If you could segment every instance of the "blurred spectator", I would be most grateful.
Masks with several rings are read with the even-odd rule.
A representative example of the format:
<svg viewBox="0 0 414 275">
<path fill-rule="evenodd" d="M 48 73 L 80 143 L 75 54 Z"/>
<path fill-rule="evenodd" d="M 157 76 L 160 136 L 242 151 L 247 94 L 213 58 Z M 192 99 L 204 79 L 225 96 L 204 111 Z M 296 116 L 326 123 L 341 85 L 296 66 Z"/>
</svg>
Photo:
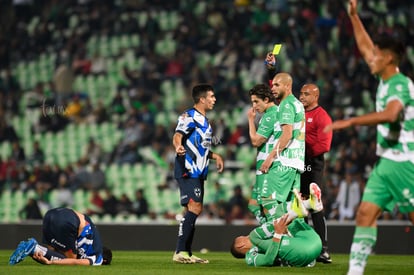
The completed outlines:
<svg viewBox="0 0 414 275">
<path fill-rule="evenodd" d="M 122 193 L 117 204 L 117 214 L 122 215 L 128 215 L 132 213 L 133 213 L 132 202 L 128 196 L 126 195 L 128 194 Z"/>
<path fill-rule="evenodd" d="M 74 60 L 72 62 L 72 69 L 74 74 L 77 75 L 82 74 L 80 75 L 85 75 L 89 74 L 91 70 L 92 63 L 86 56 L 86 52 L 85 54 L 84 50 L 80 50 L 75 56 Z"/>
<path fill-rule="evenodd" d="M 0 78 L 0 90 L 4 90 L 6 95 L 7 94 L 14 94 L 19 95 L 20 90 L 21 91 L 19 82 L 15 75 L 13 75 L 11 68 L 7 67 L 3 72 L 3 73 Z"/>
<path fill-rule="evenodd" d="M 28 159 L 28 162 L 31 164 L 43 164 L 45 159 L 45 156 L 43 151 L 38 140 L 37 140 L 33 142 L 33 150 L 31 154 Z"/>
<path fill-rule="evenodd" d="M 120 90 L 118 90 L 115 95 L 110 105 L 111 107 L 110 112 L 114 114 L 122 115 L 122 114 L 126 113 L 126 107 L 124 99 L 123 94 Z"/>
<path fill-rule="evenodd" d="M 244 197 L 241 186 L 240 185 L 236 185 L 233 189 L 233 194 L 228 203 L 228 207 L 227 222 L 230 223 L 234 220 L 238 220 L 245 219 L 248 212 L 248 200 Z"/>
<path fill-rule="evenodd" d="M 15 167 L 15 176 L 9 181 L 10 185 L 10 190 L 15 191 L 20 190 L 24 191 L 27 190 L 28 182 L 30 176 L 30 172 L 29 171 L 25 165 L 20 164 Z"/>
<path fill-rule="evenodd" d="M 206 201 L 208 202 L 205 206 L 209 213 L 215 217 L 222 219 L 226 219 L 226 193 L 221 184 L 217 181 L 214 184 L 215 193 L 206 195 L 210 197 Z"/>
<path fill-rule="evenodd" d="M 46 97 L 44 94 L 44 86 L 42 82 L 38 82 L 35 86 L 33 90 L 28 92 L 25 94 L 26 106 L 31 109 L 38 109 L 43 105 L 47 103 L 49 103 L 47 105 L 54 102 L 46 102 Z"/>
<path fill-rule="evenodd" d="M 326 183 L 325 189 L 322 190 L 322 198 L 324 206 L 324 210 L 325 218 L 328 219 L 331 215 L 331 212 L 333 211 L 333 207 L 336 207 L 335 204 L 339 188 L 339 186 L 334 184 L 333 180 L 332 179 L 329 175 L 330 174 L 326 173 L 325 183 Z M 332 215 L 336 215 L 334 214 L 332 214 Z"/>
<path fill-rule="evenodd" d="M 88 123 L 95 123 L 100 124 L 109 120 L 109 115 L 107 111 L 107 109 L 104 105 L 103 101 L 100 98 L 96 103 L 91 112 L 91 113 L 88 114 L 87 113 L 85 122 Z"/>
<path fill-rule="evenodd" d="M 95 51 L 95 52 L 92 57 L 91 61 L 91 65 L 90 72 L 93 74 L 97 75 L 106 73 L 107 69 L 106 63 L 106 59 L 101 56 L 99 52 L 100 51 Z"/>
<path fill-rule="evenodd" d="M 58 132 L 62 130 L 67 126 L 70 121 L 66 116 L 64 116 L 65 112 L 63 108 L 62 110 L 58 107 L 54 106 L 49 110 L 47 106 L 42 106 L 45 108 L 42 113 L 39 117 L 37 123 L 36 121 L 31 130 L 35 133 L 44 133 L 49 131 L 54 133 Z"/>
<path fill-rule="evenodd" d="M 16 132 L 13 126 L 8 124 L 6 121 L 5 117 L 4 117 L 0 115 L 0 143 L 5 142 L 13 142 L 19 139 Z"/>
<path fill-rule="evenodd" d="M 352 173 L 346 173 L 344 179 L 340 182 L 338 194 L 330 218 L 339 219 L 340 221 L 347 220 L 354 220 L 357 208 L 360 202 L 361 192 L 360 187 L 358 182 L 354 180 Z"/>
<path fill-rule="evenodd" d="M 4 160 L 3 159 L 1 155 L 0 156 L 0 195 L 2 192 L 5 184 L 6 184 L 8 176 L 8 170 L 7 166 L 8 166 L 6 161 Z"/>
<path fill-rule="evenodd" d="M 85 186 L 86 190 L 102 190 L 106 188 L 106 176 L 105 174 L 100 167 L 100 164 L 97 162 L 93 162 L 91 166 L 92 166 L 92 170 L 88 173 L 88 180 Z"/>
<path fill-rule="evenodd" d="M 105 192 L 103 207 L 103 214 L 108 214 L 112 216 L 113 217 L 117 214 L 118 208 L 117 210 L 118 200 L 116 197 L 108 187 L 107 189 L 106 187 Z"/>
<path fill-rule="evenodd" d="M 214 130 L 215 136 L 214 145 L 218 145 L 227 144 L 231 133 L 229 128 L 226 124 L 225 120 L 222 118 L 212 122 L 212 126 Z"/>
<path fill-rule="evenodd" d="M 119 143 L 114 150 L 112 159 L 117 163 L 120 164 L 128 163 L 132 164 L 138 161 L 140 158 L 137 151 L 138 149 L 138 145 L 142 139 L 141 127 L 135 118 L 129 118 L 126 123 L 124 130 L 123 137 Z"/>
<path fill-rule="evenodd" d="M 42 190 L 42 193 L 47 192 L 52 189 L 56 188 L 58 184 L 59 172 L 54 170 L 51 164 L 46 163 L 42 167 L 41 165 L 40 173 L 37 179 L 36 187 L 37 191 Z"/>
<path fill-rule="evenodd" d="M 83 107 L 80 96 L 78 95 L 74 95 L 68 102 L 68 103 L 65 109 L 65 116 L 70 120 L 74 122 L 80 122 L 82 117 L 82 112 L 84 107 Z"/>
<path fill-rule="evenodd" d="M 104 153 L 100 144 L 98 144 L 94 138 L 90 137 L 87 144 L 83 154 L 82 161 L 82 162 L 86 164 L 99 163 L 103 160 L 103 155 Z"/>
<path fill-rule="evenodd" d="M 68 66 L 65 61 L 62 61 L 58 66 L 55 71 L 53 80 L 54 80 L 56 95 L 56 104 L 59 106 L 63 106 L 73 93 L 73 88 L 72 86 L 74 82 L 75 77 L 71 67 Z"/>
<path fill-rule="evenodd" d="M 235 129 L 236 130 L 232 131 L 228 140 L 228 144 L 231 145 L 240 145 L 245 144 L 249 141 L 248 134 L 248 128 L 244 125 L 238 124 Z"/>
<path fill-rule="evenodd" d="M 25 152 L 23 148 L 18 140 L 17 140 L 12 143 L 11 159 L 15 161 L 16 161 L 17 164 L 24 164 L 24 162 L 26 159 L 26 157 Z"/>
<path fill-rule="evenodd" d="M 91 191 L 91 195 L 90 202 L 88 209 L 86 211 L 87 215 L 92 215 L 99 214 L 99 215 L 103 213 L 104 211 L 104 200 L 100 194 L 99 190 L 94 189 Z"/>
<path fill-rule="evenodd" d="M 32 220 L 41 220 L 43 217 L 37 200 L 33 198 L 29 198 L 24 208 L 19 211 L 19 216 L 21 219 Z"/>
<path fill-rule="evenodd" d="M 58 185 L 55 191 L 56 193 L 54 199 L 55 200 L 50 202 L 52 206 L 57 207 L 67 207 L 71 208 L 74 204 L 74 202 L 73 193 L 71 192 L 69 184 L 67 175 L 63 173 L 60 173 L 58 180 Z"/>
<path fill-rule="evenodd" d="M 137 189 L 135 193 L 135 199 L 132 204 L 132 208 L 134 213 L 139 217 L 143 216 L 141 215 L 146 215 L 149 213 L 148 204 L 147 200 L 144 195 L 144 190 L 142 189 Z"/>
<path fill-rule="evenodd" d="M 73 170 L 73 174 L 71 182 L 72 182 L 71 186 L 73 190 L 79 189 L 83 189 L 88 188 L 90 174 L 84 162 L 83 161 L 79 160 Z"/>
</svg>

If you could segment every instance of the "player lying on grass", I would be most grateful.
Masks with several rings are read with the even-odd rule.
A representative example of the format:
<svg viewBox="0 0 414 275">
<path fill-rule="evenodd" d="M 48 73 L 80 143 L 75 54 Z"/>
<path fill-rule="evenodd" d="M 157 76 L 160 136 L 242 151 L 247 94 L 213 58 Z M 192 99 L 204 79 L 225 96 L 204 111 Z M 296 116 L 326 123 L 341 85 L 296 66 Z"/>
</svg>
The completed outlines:
<svg viewBox="0 0 414 275">
<path fill-rule="evenodd" d="M 103 246 L 97 228 L 89 217 L 74 210 L 66 208 L 56 208 L 48 211 L 45 215 L 42 226 L 43 240 L 44 245 L 41 245 L 33 238 L 21 242 L 10 257 L 9 264 L 14 265 L 24 260 L 27 256 L 31 256 L 34 260 L 47 265 L 53 264 L 66 265 L 106 265 L 111 263 L 112 258 L 112 254 L 111 250 Z"/>
<path fill-rule="evenodd" d="M 320 254 L 322 248 L 322 244 L 318 234 L 302 219 L 308 215 L 308 209 L 320 212 L 323 208 L 320 189 L 315 183 L 310 183 L 310 199 L 304 202 L 296 191 L 294 200 L 286 204 L 288 212 L 272 222 L 268 222 L 250 232 L 249 236 L 240 236 L 236 237 L 231 247 L 231 252 L 234 257 L 239 258 L 245 258 L 246 262 L 249 266 L 289 266 L 302 267 L 311 265 Z"/>
</svg>

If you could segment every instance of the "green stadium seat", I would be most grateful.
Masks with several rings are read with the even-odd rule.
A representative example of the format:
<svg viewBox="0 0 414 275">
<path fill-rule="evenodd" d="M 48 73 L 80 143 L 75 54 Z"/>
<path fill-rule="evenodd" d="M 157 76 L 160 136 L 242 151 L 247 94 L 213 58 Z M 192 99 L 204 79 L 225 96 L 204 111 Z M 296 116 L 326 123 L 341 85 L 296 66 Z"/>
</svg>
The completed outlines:
<svg viewBox="0 0 414 275">
<path fill-rule="evenodd" d="M 143 11 L 136 13 L 136 17 L 138 24 L 141 28 L 144 27 L 148 19 L 149 15 L 148 16 L 148 11 Z"/>
</svg>

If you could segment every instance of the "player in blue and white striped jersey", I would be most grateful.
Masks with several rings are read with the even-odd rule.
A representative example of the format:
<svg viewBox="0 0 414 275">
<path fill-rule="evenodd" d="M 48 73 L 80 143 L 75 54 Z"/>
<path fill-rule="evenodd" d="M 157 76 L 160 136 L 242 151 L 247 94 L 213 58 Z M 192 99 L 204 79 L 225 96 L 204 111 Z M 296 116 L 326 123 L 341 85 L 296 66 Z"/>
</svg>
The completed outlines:
<svg viewBox="0 0 414 275">
<path fill-rule="evenodd" d="M 184 206 L 186 211 L 180 223 L 176 250 L 173 257 L 173 262 L 184 263 L 208 263 L 208 260 L 202 259 L 193 255 L 191 250 L 195 227 L 196 218 L 201 214 L 203 208 L 204 186 L 204 181 L 207 179 L 209 160 L 212 159 L 216 161 L 218 172 L 222 172 L 224 168 L 224 162 L 221 156 L 211 151 L 213 136 L 212 128 L 206 116 L 206 112 L 213 109 L 216 100 L 213 87 L 208 84 L 200 84 L 193 87 L 192 92 L 192 97 L 195 105 L 180 115 L 173 139 L 173 145 L 176 152 L 175 169 L 174 173 L 180 189 L 180 201 L 182 206 Z"/>
</svg>

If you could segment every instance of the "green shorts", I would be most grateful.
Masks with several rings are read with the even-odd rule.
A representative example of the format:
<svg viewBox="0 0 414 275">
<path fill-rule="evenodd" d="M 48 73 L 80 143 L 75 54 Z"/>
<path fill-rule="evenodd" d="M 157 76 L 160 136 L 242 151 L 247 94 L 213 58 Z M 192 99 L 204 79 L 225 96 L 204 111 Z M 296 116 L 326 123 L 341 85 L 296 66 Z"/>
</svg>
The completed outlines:
<svg viewBox="0 0 414 275">
<path fill-rule="evenodd" d="M 275 162 L 272 166 L 269 171 L 265 176 L 263 183 L 261 195 L 262 198 L 270 198 L 274 199 L 279 202 L 291 201 L 293 195 L 292 190 L 295 188 L 300 190 L 300 172 L 295 168 L 290 167 L 281 165 L 280 162 Z"/>
<path fill-rule="evenodd" d="M 414 165 L 411 161 L 398 162 L 383 158 L 380 159 L 373 170 L 367 182 L 362 199 L 362 201 L 372 203 L 378 206 L 383 210 L 388 211 L 392 211 L 396 205 L 402 213 L 414 212 Z"/>
</svg>

